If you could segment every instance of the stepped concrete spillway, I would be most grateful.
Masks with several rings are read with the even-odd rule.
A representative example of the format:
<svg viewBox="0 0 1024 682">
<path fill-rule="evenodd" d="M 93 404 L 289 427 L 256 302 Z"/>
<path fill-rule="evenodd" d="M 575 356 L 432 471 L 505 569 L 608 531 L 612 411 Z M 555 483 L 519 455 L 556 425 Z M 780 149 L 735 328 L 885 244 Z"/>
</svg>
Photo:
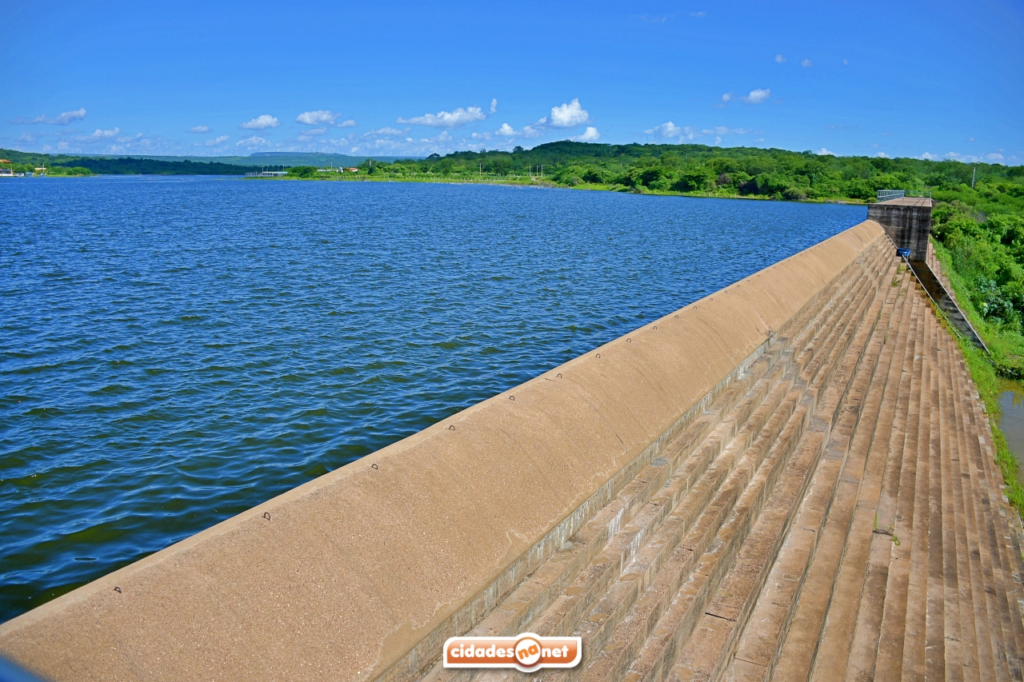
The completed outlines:
<svg viewBox="0 0 1024 682">
<path fill-rule="evenodd" d="M 0 626 L 0 653 L 53 680 L 314 680 L 507 679 L 523 673 L 443 669 L 441 645 L 451 635 L 571 635 L 583 638 L 583 658 L 577 668 L 539 672 L 541 677 L 589 680 L 779 680 L 1020 679 L 1023 650 L 1020 520 L 1004 498 L 987 418 L 956 344 L 879 224 L 871 220 L 344 468 L 337 470 Z"/>
</svg>

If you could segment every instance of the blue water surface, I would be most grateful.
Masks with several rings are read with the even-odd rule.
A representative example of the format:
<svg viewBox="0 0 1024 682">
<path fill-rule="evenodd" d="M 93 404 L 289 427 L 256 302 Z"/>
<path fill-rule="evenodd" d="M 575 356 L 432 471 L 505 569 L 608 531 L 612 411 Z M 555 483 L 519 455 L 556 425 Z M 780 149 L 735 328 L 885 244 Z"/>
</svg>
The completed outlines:
<svg viewBox="0 0 1024 682">
<path fill-rule="evenodd" d="M 414 432 L 863 221 L 865 207 L 665 197 L 516 187 L 353 182 L 250 181 L 213 177 L 98 177 L 0 180 L 0 622 Z"/>
</svg>

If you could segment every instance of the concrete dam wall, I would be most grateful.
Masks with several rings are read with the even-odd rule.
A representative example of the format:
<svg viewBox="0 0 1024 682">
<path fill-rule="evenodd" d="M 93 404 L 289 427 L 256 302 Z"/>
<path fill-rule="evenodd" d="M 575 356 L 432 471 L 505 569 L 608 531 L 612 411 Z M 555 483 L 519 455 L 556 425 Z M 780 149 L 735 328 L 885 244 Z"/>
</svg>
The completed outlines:
<svg viewBox="0 0 1024 682">
<path fill-rule="evenodd" d="M 441 645 L 453 634 L 581 636 L 583 659 L 575 669 L 545 671 L 544 676 L 592 680 L 837 679 L 843 670 L 852 679 L 1020 679 L 1023 650 L 1020 522 L 1003 497 L 986 415 L 957 348 L 878 222 L 868 221 L 397 443 L 0 625 L 0 654 L 51 680 L 430 680 L 521 677 L 517 671 L 448 670 L 440 666 Z"/>
</svg>

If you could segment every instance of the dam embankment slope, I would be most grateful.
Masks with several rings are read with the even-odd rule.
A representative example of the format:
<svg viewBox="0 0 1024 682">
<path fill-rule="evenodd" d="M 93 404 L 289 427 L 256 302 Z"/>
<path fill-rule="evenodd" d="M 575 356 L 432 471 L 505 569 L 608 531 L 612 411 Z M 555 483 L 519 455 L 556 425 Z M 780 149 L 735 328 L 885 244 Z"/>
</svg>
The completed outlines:
<svg viewBox="0 0 1024 682">
<path fill-rule="evenodd" d="M 1014 514 L 1002 498 L 987 421 L 957 348 L 879 225 L 870 220 L 438 424 L 1 625 L 0 653 L 54 680 L 305 679 L 442 679 L 473 676 L 439 667 L 443 641 L 454 634 L 563 634 L 583 637 L 584 657 L 580 667 L 548 675 L 587 679 L 832 679 L 839 668 L 881 678 L 957 672 L 965 679 L 1019 679 L 1024 640 L 1020 609 L 1020 549 Z"/>
</svg>

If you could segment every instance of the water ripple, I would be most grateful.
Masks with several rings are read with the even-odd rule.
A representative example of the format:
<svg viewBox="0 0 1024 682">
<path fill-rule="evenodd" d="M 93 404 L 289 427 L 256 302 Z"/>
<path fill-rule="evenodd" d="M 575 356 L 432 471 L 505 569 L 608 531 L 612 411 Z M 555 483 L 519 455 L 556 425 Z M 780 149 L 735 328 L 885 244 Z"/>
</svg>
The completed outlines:
<svg viewBox="0 0 1024 682">
<path fill-rule="evenodd" d="M 0 545 L 0 622 L 289 489 L 367 454 L 819 241 L 865 218 L 861 207 L 689 199 L 485 186 L 346 183 L 264 183 L 216 178 L 109 178 L 8 181 L 0 184 Z"/>
</svg>

